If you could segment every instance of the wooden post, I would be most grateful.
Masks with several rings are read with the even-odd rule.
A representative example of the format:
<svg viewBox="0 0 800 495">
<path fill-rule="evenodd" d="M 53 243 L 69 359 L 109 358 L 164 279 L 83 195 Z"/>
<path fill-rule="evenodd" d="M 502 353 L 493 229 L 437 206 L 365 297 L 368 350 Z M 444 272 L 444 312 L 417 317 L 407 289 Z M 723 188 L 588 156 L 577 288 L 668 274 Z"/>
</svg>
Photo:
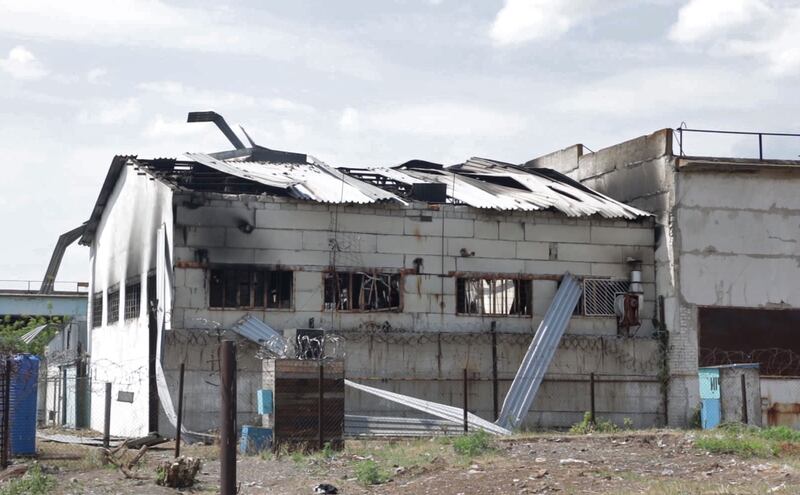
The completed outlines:
<svg viewBox="0 0 800 495">
<path fill-rule="evenodd" d="M 591 424 L 596 424 L 596 417 L 595 394 L 595 376 L 593 372 L 590 375 L 590 420 Z"/>
<path fill-rule="evenodd" d="M 748 418 L 747 397 L 746 376 L 745 376 L 744 371 L 741 376 L 741 384 L 742 406 L 742 421 L 746 426 L 749 422 Z"/>
<path fill-rule="evenodd" d="M 104 448 L 108 449 L 110 444 L 110 431 L 111 409 L 111 397 L 112 385 L 110 382 L 106 382 L 105 387 L 105 406 L 104 425 L 103 444 Z"/>
<path fill-rule="evenodd" d="M 463 424 L 464 432 L 468 434 L 468 372 L 466 368 L 463 371 Z"/>
<path fill-rule="evenodd" d="M 324 366 L 321 360 L 319 363 L 318 393 L 318 447 L 321 451 L 324 447 L 324 420 L 323 422 L 324 414 L 323 404 L 324 392 Z"/>
<path fill-rule="evenodd" d="M 221 398 L 220 421 L 220 495 L 236 495 L 236 421 L 236 362 L 234 341 L 223 340 L 220 347 L 220 382 Z"/>
<path fill-rule="evenodd" d="M 176 458 L 180 457 L 180 448 L 182 424 L 184 386 L 185 364 L 182 362 L 180 366 L 179 379 L 178 405 L 176 427 L 175 454 Z"/>
</svg>

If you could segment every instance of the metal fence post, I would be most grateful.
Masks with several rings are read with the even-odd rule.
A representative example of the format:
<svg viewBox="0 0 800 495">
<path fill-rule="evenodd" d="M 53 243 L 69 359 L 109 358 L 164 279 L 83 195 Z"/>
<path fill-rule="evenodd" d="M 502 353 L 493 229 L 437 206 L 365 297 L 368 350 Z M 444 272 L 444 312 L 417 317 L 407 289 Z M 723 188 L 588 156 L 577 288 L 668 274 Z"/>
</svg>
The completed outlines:
<svg viewBox="0 0 800 495">
<path fill-rule="evenodd" d="M 110 444 L 110 431 L 111 409 L 111 400 L 112 382 L 105 382 L 105 408 L 104 423 L 103 444 L 104 448 L 108 449 Z"/>
<path fill-rule="evenodd" d="M 592 371 L 590 374 L 590 420 L 591 424 L 596 424 L 596 416 L 595 393 L 595 375 Z"/>
<path fill-rule="evenodd" d="M 175 454 L 176 458 L 180 457 L 180 448 L 182 424 L 183 400 L 184 385 L 185 363 L 182 362 L 180 366 L 178 401 L 178 405 L 176 427 Z"/>
<path fill-rule="evenodd" d="M 235 347 L 233 341 L 223 340 L 220 347 L 220 382 L 221 398 L 220 421 L 220 460 L 221 464 L 220 475 L 220 495 L 236 495 L 236 489 L 236 404 Z"/>
<path fill-rule="evenodd" d="M 742 421 L 746 426 L 749 422 L 748 417 L 747 398 L 746 378 L 744 373 L 742 373 L 741 378 L 741 383 L 742 405 Z"/>
<path fill-rule="evenodd" d="M 468 434 L 468 372 L 466 368 L 463 371 L 463 424 L 464 432 Z"/>
<path fill-rule="evenodd" d="M 496 322 L 492 320 L 491 325 L 492 353 L 492 380 L 493 402 L 493 413 L 495 421 L 499 416 L 499 402 L 498 397 L 499 393 L 498 378 L 497 353 L 497 345 Z"/>
<path fill-rule="evenodd" d="M 323 412 L 324 384 L 323 386 L 324 378 L 324 366 L 322 360 L 319 363 L 318 392 L 318 447 L 321 450 L 324 446 L 324 435 Z"/>
</svg>

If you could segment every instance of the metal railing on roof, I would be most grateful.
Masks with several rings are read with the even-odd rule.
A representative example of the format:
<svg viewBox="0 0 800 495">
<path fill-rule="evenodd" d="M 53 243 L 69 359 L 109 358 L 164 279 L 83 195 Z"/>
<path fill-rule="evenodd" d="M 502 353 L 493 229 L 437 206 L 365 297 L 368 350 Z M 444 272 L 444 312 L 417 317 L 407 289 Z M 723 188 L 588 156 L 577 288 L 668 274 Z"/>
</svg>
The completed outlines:
<svg viewBox="0 0 800 495">
<path fill-rule="evenodd" d="M 683 126 L 683 124 L 675 129 L 676 137 L 679 147 L 679 156 L 686 156 L 684 149 L 684 133 L 712 134 L 729 135 L 750 136 L 757 137 L 758 151 L 758 160 L 764 160 L 764 137 L 781 137 L 800 138 L 800 134 L 796 133 L 785 133 L 765 132 L 743 131 L 715 130 L 709 129 L 691 129 Z M 798 140 L 798 152 L 800 152 L 800 140 Z"/>
<path fill-rule="evenodd" d="M 43 282 L 39 280 L 9 279 L 0 279 L 0 291 L 27 293 L 38 293 Z M 56 281 L 54 284 L 54 292 L 63 294 L 67 293 L 78 294 L 86 294 L 88 291 L 88 282 L 76 281 Z"/>
</svg>

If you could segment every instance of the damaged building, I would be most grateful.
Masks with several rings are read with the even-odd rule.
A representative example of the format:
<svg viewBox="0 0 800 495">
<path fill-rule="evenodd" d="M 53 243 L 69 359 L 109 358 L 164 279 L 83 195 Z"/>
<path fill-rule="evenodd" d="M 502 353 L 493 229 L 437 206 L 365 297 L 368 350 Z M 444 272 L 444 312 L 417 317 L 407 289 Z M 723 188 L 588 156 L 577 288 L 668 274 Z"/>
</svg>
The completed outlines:
<svg viewBox="0 0 800 495">
<path fill-rule="evenodd" d="M 238 412 L 241 423 L 257 420 L 256 392 L 263 387 L 262 344 L 256 336 L 231 331 L 248 314 L 288 336 L 323 329 L 328 352 L 344 359 L 346 377 L 351 381 L 445 404 L 462 405 L 466 372 L 469 411 L 493 421 L 533 337 L 567 272 L 579 280 L 581 296 L 523 426 L 564 427 L 578 422 L 594 400 L 598 414 L 619 423 L 629 417 L 635 426 L 685 425 L 699 404 L 697 371 L 704 339 L 721 338 L 707 321 L 726 317 L 705 308 L 798 308 L 797 232 L 779 215 L 798 215 L 797 195 L 790 194 L 798 173 L 791 166 L 745 165 L 672 155 L 672 134 L 665 131 L 591 154 L 578 145 L 519 165 L 477 157 L 452 166 L 416 160 L 392 167 L 334 167 L 305 154 L 244 145 L 217 115 L 190 113 L 190 120 L 215 120 L 236 149 L 214 153 L 189 153 L 178 159 L 115 156 L 80 241 L 90 248 L 89 328 L 88 351 L 93 382 L 113 382 L 126 399 L 114 403 L 110 431 L 121 436 L 173 431 L 179 363 L 186 365 L 184 426 L 197 432 L 215 428 L 219 413 L 217 344 L 221 338 L 238 338 Z M 361 415 L 415 415 L 399 406 L 347 389 L 346 413 Z M 91 425 L 98 430 L 103 426 L 103 390 L 93 386 Z M 783 180 L 786 194 L 778 198 L 767 190 Z M 596 398 L 590 397 L 589 381 L 595 377 Z M 743 208 L 742 197 L 753 197 L 756 204 Z M 749 187 L 764 189 L 752 196 Z"/>
</svg>

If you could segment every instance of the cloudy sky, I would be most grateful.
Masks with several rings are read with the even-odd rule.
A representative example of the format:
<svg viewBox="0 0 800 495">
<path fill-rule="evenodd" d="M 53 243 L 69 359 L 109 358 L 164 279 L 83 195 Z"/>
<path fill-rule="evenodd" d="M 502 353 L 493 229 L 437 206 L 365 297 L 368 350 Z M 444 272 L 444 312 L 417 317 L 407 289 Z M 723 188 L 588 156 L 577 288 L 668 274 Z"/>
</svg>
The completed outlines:
<svg viewBox="0 0 800 495">
<path fill-rule="evenodd" d="M 0 210 L 4 241 L 0 261 L 0 279 L 41 279 L 57 236 L 87 219 L 113 155 L 177 156 L 186 151 L 216 151 L 230 147 L 211 124 L 184 124 L 187 111 L 215 109 L 233 123 L 241 123 L 260 145 L 309 153 L 333 165 L 393 165 L 415 157 L 452 164 L 479 155 L 517 163 L 578 142 L 597 149 L 685 121 L 690 127 L 800 132 L 800 0 L 429 0 L 248 2 L 135 0 L 0 0 L 0 148 L 3 157 Z M 68 250 L 59 280 L 87 280 L 88 249 L 76 245 Z M 696 144 L 720 153 L 753 154 L 752 142 L 737 139 Z"/>
</svg>

